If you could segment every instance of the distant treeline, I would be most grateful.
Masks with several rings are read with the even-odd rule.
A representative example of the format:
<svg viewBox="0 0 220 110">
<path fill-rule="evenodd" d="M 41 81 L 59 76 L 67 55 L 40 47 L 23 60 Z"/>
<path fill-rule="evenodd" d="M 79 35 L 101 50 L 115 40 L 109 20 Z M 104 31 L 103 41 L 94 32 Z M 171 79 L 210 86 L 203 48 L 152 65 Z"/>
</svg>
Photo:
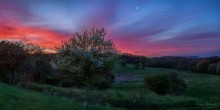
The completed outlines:
<svg viewBox="0 0 220 110">
<path fill-rule="evenodd" d="M 120 65 L 123 66 L 127 66 L 125 65 L 130 64 L 134 65 L 135 68 L 140 68 L 149 67 L 162 68 L 175 69 L 186 70 L 201 73 L 215 74 L 219 74 L 220 76 L 220 57 L 216 56 L 203 58 L 197 57 L 191 57 L 173 56 L 168 56 L 160 57 L 148 58 L 144 56 L 139 56 L 128 54 L 121 54 L 120 57 Z"/>
<path fill-rule="evenodd" d="M 0 41 L 0 82 L 4 82 L 5 83 L 14 85 L 25 86 L 30 82 L 36 82 L 49 83 L 53 81 L 55 79 L 51 80 L 53 75 L 54 78 L 56 76 L 51 74 L 54 70 L 51 65 L 50 62 L 55 56 L 52 54 L 47 54 L 43 53 L 43 49 L 40 47 L 26 42 L 20 41 L 12 41 L 2 40 L 4 41 Z"/>
</svg>

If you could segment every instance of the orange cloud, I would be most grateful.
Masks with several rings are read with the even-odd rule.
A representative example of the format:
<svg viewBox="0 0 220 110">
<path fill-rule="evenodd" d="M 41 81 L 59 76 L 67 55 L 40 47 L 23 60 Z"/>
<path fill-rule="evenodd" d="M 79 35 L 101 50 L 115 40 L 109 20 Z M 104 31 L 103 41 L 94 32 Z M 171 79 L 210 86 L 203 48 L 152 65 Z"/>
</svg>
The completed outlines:
<svg viewBox="0 0 220 110">
<path fill-rule="evenodd" d="M 4 23 L 0 25 L 0 39 L 8 39 L 15 40 L 24 39 L 24 38 L 31 41 L 32 43 L 37 44 L 41 46 L 46 48 L 53 49 L 55 48 L 55 46 L 59 45 L 61 41 L 66 40 L 67 37 L 66 37 L 58 32 L 51 30 L 48 29 L 43 27 L 33 27 L 21 24 L 22 23 L 15 22 L 13 23 Z"/>
</svg>

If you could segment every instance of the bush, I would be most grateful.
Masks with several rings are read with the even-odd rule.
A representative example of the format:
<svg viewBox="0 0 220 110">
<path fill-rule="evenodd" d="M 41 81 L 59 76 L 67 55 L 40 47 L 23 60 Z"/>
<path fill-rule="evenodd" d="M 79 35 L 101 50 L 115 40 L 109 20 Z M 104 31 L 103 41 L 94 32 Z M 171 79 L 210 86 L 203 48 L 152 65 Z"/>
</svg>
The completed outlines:
<svg viewBox="0 0 220 110">
<path fill-rule="evenodd" d="M 185 80 L 182 80 L 179 76 L 178 78 L 178 74 L 174 73 L 172 73 L 170 74 L 172 85 L 172 93 L 178 95 L 182 94 L 186 87 L 186 85 L 184 81 Z"/>
<path fill-rule="evenodd" d="M 185 90 L 186 86 L 186 85 L 183 80 L 178 77 L 176 73 L 171 73 L 167 74 L 161 74 L 151 75 L 147 75 L 144 80 L 145 82 L 145 83 L 149 89 L 155 92 L 160 95 L 171 94 L 179 95 Z"/>
</svg>

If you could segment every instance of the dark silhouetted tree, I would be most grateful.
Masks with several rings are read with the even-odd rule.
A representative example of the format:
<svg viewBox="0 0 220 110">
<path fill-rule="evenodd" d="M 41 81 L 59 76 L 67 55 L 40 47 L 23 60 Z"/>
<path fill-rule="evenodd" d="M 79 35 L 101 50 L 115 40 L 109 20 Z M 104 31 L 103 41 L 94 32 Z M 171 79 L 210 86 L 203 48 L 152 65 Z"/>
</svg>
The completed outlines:
<svg viewBox="0 0 220 110">
<path fill-rule="evenodd" d="M 212 74 L 216 74 L 217 68 L 217 63 L 212 63 L 214 64 L 210 64 L 208 67 L 208 73 Z"/>
<path fill-rule="evenodd" d="M 26 68 L 24 64 L 29 56 L 30 56 L 42 53 L 42 48 L 39 47 L 30 43 L 27 43 L 23 41 L 15 41 L 3 40 L 1 41 L 0 42 L 0 81 L 2 81 L 11 84 L 15 84 L 19 81 L 23 81 L 25 77 L 23 76 L 28 76 L 27 73 Z"/>
<path fill-rule="evenodd" d="M 77 85 L 102 88 L 107 88 L 107 86 L 113 82 L 114 77 L 111 72 L 117 59 L 117 51 L 112 41 L 110 40 L 106 40 L 105 38 L 106 32 L 104 28 L 100 29 L 94 28 L 94 27 L 89 30 L 85 30 L 84 32 L 80 33 L 75 33 L 74 36 L 67 41 L 62 42 L 61 46 L 57 48 L 58 53 L 57 54 L 56 61 L 55 61 L 59 68 L 63 70 L 67 70 L 73 73 L 69 76 L 73 76 L 76 78 L 72 80 L 77 80 Z"/>
<path fill-rule="evenodd" d="M 206 73 L 208 69 L 208 67 L 210 63 L 210 61 L 206 59 L 202 59 L 204 60 L 200 60 L 196 65 L 194 68 L 195 72 L 197 72 Z"/>
</svg>

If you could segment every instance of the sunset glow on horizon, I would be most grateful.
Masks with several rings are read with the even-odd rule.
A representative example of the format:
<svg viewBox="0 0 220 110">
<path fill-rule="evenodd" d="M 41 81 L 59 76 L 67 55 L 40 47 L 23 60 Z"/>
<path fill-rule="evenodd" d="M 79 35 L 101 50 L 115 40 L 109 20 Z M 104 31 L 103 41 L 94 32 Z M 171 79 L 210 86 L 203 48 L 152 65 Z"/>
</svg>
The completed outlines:
<svg viewBox="0 0 220 110">
<path fill-rule="evenodd" d="M 119 50 L 123 53 L 128 53 L 152 57 L 153 56 L 220 56 L 220 0 L 182 0 L 184 1 L 176 0 L 0 0 L 0 39 L 19 40 L 24 38 L 43 47 L 54 50 L 61 42 L 73 36 L 74 32 L 80 32 L 91 27 L 104 28 L 107 30 L 107 39 L 113 40 Z"/>
</svg>

